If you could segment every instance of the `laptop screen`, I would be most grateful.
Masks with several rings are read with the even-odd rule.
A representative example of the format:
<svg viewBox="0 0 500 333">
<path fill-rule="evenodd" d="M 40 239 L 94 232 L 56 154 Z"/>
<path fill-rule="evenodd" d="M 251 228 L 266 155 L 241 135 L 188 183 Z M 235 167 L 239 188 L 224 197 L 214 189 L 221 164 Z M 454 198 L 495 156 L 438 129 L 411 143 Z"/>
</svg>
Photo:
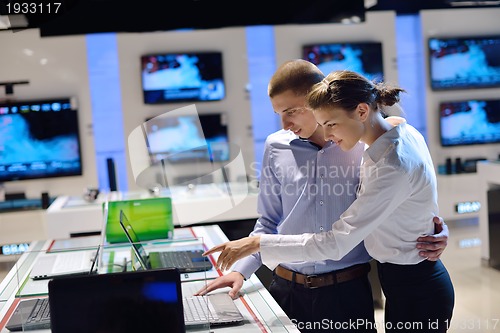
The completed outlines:
<svg viewBox="0 0 500 333">
<path fill-rule="evenodd" d="M 185 332 L 180 277 L 177 269 L 163 269 L 161 270 L 139 271 L 119 273 L 113 273 L 88 276 L 72 277 L 50 280 L 49 285 L 49 297 L 51 317 L 51 329 L 53 333 L 98 333 L 105 332 L 109 333 L 164 332 Z"/>
<path fill-rule="evenodd" d="M 156 197 L 152 198 L 148 198 L 128 200 L 112 201 L 109 202 L 109 213 L 108 224 L 106 230 L 106 239 L 108 243 L 121 243 L 128 242 L 120 227 L 119 222 L 120 212 L 122 209 L 129 219 L 134 222 L 135 231 L 142 241 L 158 239 L 170 239 L 173 237 L 174 227 L 173 223 L 171 198 L 167 197 Z"/>
<path fill-rule="evenodd" d="M 132 246 L 134 252 L 139 262 L 143 269 L 147 269 L 148 265 L 148 256 L 138 237 L 127 218 L 123 210 L 120 210 L 120 224 L 125 234 Z"/>
</svg>

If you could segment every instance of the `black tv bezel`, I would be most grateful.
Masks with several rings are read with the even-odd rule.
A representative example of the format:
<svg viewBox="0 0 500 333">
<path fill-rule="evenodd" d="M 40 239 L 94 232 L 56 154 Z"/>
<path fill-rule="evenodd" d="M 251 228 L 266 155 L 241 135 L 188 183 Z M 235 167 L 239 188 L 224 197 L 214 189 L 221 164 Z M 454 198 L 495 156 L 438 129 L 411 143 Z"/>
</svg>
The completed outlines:
<svg viewBox="0 0 500 333">
<path fill-rule="evenodd" d="M 224 68 L 224 59 L 223 52 L 218 50 L 211 51 L 209 50 L 207 51 L 173 51 L 157 52 L 144 54 L 140 56 L 140 65 L 141 87 L 142 95 L 143 99 L 143 103 L 147 105 L 154 105 L 171 104 L 187 102 L 208 102 L 206 103 L 215 102 L 219 102 L 227 98 L 227 87 Z M 145 57 L 153 57 L 169 55 L 198 55 L 200 54 L 218 54 L 220 57 L 220 64 L 221 76 L 224 87 L 224 95 L 221 99 L 213 100 L 205 100 L 184 98 L 167 100 L 163 99 L 157 102 L 148 102 L 146 99 L 146 91 L 144 88 L 144 80 L 142 72 L 143 68 L 142 64 Z"/>
<path fill-rule="evenodd" d="M 222 111 L 219 112 L 201 113 L 197 115 L 200 119 L 200 125 L 203 125 L 201 118 L 208 116 L 218 116 L 221 122 L 225 128 L 225 134 L 227 141 L 229 152 L 229 157 L 225 160 L 218 160 L 213 162 L 218 163 L 223 163 L 231 160 L 231 148 L 229 136 L 229 131 L 227 119 L 227 113 Z M 183 158 L 185 159 L 173 160 L 169 160 L 169 163 L 174 164 L 187 164 L 195 162 L 203 162 L 210 163 L 210 160 L 189 158 Z M 161 152 L 151 152 L 149 144 L 146 137 L 146 144 L 150 161 L 150 162 L 154 164 L 159 163 L 153 156 L 157 154 L 161 154 Z M 155 116 L 145 118 L 146 122 L 156 117 Z M 146 135 L 146 132 L 144 128 L 144 134 Z M 193 115 L 185 115 L 188 116 L 195 116 Z M 177 117 L 182 117 L 181 115 Z"/>
<path fill-rule="evenodd" d="M 493 39 L 498 39 L 500 42 L 500 35 L 475 35 L 471 36 L 433 36 L 427 38 L 427 59 L 428 69 L 427 71 L 429 79 L 428 78 L 429 85 L 432 91 L 443 91 L 464 90 L 485 89 L 492 88 L 496 88 L 500 87 L 500 80 L 497 84 L 475 85 L 465 85 L 445 87 L 437 87 L 433 84 L 432 73 L 431 48 L 430 46 L 431 40 L 466 40 Z"/>
<path fill-rule="evenodd" d="M 305 57 L 305 48 L 316 46 L 327 45 L 361 45 L 359 46 L 366 45 L 376 45 L 380 47 L 381 65 L 382 72 L 382 77 L 379 81 L 383 81 L 385 78 L 384 55 L 383 46 L 383 41 L 369 41 L 363 40 L 361 41 L 341 41 L 317 42 L 305 44 L 301 45 L 301 58 L 308 61 L 310 60 Z M 323 74 L 328 75 L 328 72 Z"/>
<path fill-rule="evenodd" d="M 0 183 L 6 182 L 17 181 L 32 180 L 49 179 L 65 177 L 82 176 L 83 174 L 83 165 L 82 146 L 82 142 L 80 132 L 80 122 L 78 116 L 79 111 L 78 107 L 72 107 L 76 104 L 74 97 L 64 97 L 60 98 L 49 98 L 26 100 L 15 100 L 3 102 L 0 103 L 0 107 L 5 106 L 13 105 L 32 104 L 50 103 L 59 102 L 68 102 L 71 106 L 71 110 L 76 111 L 76 132 L 78 147 L 78 154 L 80 162 L 80 166 L 77 172 L 66 173 L 62 174 L 52 174 L 41 176 L 12 177 L 8 178 L 0 175 Z"/>
<path fill-rule="evenodd" d="M 439 121 L 438 119 L 439 133 L 439 139 L 441 147 L 445 148 L 449 148 L 465 146 L 475 146 L 475 145 L 479 146 L 490 145 L 490 144 L 494 145 L 500 143 L 500 138 L 498 141 L 486 142 L 473 142 L 469 143 L 449 144 L 443 144 L 442 121 L 441 110 L 443 104 L 458 103 L 462 103 L 472 101 L 486 101 L 484 102 L 492 101 L 496 101 L 500 102 L 500 97 L 499 99 L 487 98 L 469 98 L 471 99 L 466 99 L 446 101 L 439 102 L 438 109 L 438 113 Z"/>
</svg>

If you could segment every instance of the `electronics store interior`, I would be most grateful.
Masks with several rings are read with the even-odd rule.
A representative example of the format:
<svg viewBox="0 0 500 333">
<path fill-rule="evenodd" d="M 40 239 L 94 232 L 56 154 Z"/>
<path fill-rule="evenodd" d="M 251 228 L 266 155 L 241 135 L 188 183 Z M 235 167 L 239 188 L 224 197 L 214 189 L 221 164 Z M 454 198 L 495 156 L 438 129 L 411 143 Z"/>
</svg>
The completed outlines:
<svg viewBox="0 0 500 333">
<path fill-rule="evenodd" d="M 448 233 L 439 259 L 445 264 L 453 283 L 455 296 L 452 320 L 447 332 L 500 332 L 500 19 L 500 1 L 426 0 L 350 0 L 290 1 L 285 5 L 253 1 L 234 9 L 234 2 L 183 1 L 176 5 L 155 0 L 134 2 L 60 0 L 56 2 L 3 2 L 0 18 L 0 332 L 22 331 L 59 332 L 182 332 L 186 331 L 303 332 L 269 291 L 276 272 L 260 260 L 231 297 L 231 285 L 222 283 L 202 297 L 198 294 L 232 271 L 217 266 L 222 252 L 204 253 L 212 247 L 257 233 L 297 233 L 279 227 L 295 210 L 281 205 L 280 193 L 263 191 L 261 177 L 283 179 L 283 175 L 266 175 L 265 164 L 276 157 L 265 148 L 269 136 L 279 131 L 306 142 L 294 127 L 286 125 L 268 94 L 268 84 L 276 70 L 289 59 L 306 59 L 325 73 L 350 69 L 375 83 L 391 83 L 404 89 L 398 108 L 389 108 L 385 115 L 399 117 L 423 135 L 435 169 L 438 215 L 445 223 L 435 227 Z M 374 258 L 368 275 L 373 298 L 375 323 L 384 323 L 385 299 Z M 278 218 L 267 226 L 263 215 L 268 208 Z M 319 161 L 324 149 L 318 149 L 313 158 Z M 375 325 L 378 333 L 385 332 L 385 325 Z"/>
</svg>

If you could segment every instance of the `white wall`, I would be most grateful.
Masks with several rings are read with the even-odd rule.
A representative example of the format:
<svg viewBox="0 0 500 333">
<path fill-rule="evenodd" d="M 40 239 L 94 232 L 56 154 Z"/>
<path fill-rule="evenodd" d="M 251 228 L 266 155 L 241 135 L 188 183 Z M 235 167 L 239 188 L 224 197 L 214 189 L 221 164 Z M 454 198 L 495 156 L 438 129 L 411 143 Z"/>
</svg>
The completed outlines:
<svg viewBox="0 0 500 333">
<path fill-rule="evenodd" d="M 289 59 L 302 57 L 302 46 L 307 44 L 322 43 L 349 42 L 382 42 L 383 48 L 384 72 L 385 80 L 396 84 L 398 83 L 395 35 L 395 13 L 390 11 L 385 12 L 367 12 L 365 23 L 347 25 L 335 24 L 293 25 L 275 26 L 276 58 L 278 65 Z"/>
<path fill-rule="evenodd" d="M 14 97 L 19 100 L 26 100 L 65 97 L 75 97 L 78 103 L 78 113 L 83 165 L 83 176 L 78 176 L 32 180 L 5 183 L 5 192 L 25 192 L 28 197 L 40 197 L 42 192 L 48 192 L 50 196 L 63 195 L 81 195 L 85 186 L 96 186 L 96 173 L 94 143 L 92 131 L 92 116 L 88 80 L 85 36 L 57 37 L 40 39 L 38 29 L 31 29 L 18 32 L 6 31 L 0 32 L 0 81 L 11 81 L 28 80 L 30 85 L 19 85 L 14 87 Z M 0 100 L 6 98 L 4 89 L 0 89 Z M 41 59 L 46 59 L 46 65 L 41 64 Z"/>
<path fill-rule="evenodd" d="M 183 103 L 156 105 L 145 105 L 142 101 L 140 82 L 139 60 L 141 55 L 162 52 L 218 50 L 223 51 L 224 63 L 224 73 L 227 90 L 227 98 L 219 102 L 195 103 L 199 113 L 228 112 L 229 140 L 242 148 L 248 175 L 255 175 L 251 164 L 254 160 L 253 148 L 254 144 L 251 128 L 263 125 L 258 123 L 260 117 L 254 117 L 254 124 L 250 110 L 250 101 L 245 88 L 249 81 L 245 28 L 226 28 L 208 30 L 144 33 L 130 33 L 118 34 L 118 50 L 120 58 L 120 76 L 125 135 L 129 135 L 133 129 L 141 124 L 146 117 L 155 116 L 189 104 Z M 395 36 L 395 12 L 390 12 L 367 13 L 365 22 L 361 24 L 345 25 L 335 24 L 299 25 L 286 25 L 274 27 L 275 34 L 276 66 L 289 59 L 300 58 L 302 45 L 318 42 L 381 41 L 383 46 L 385 80 L 396 83 L 398 79 L 397 70 Z M 130 190 L 137 189 L 129 164 L 127 170 Z M 194 172 L 194 166 L 185 165 L 178 171 L 187 175 Z M 254 92 L 256 94 L 266 94 L 267 99 L 267 92 Z M 262 112 L 274 112 L 271 108 Z M 270 121 L 265 117 L 264 122 Z M 230 172 L 233 179 L 234 172 Z M 258 166 L 261 161 L 256 161 Z"/>
<path fill-rule="evenodd" d="M 245 90 L 248 81 L 248 65 L 245 28 L 225 28 L 207 30 L 142 33 L 122 33 L 117 35 L 118 46 L 124 130 L 126 142 L 131 131 L 144 122 L 145 118 L 159 115 L 193 103 L 181 103 L 154 105 L 147 105 L 143 103 L 141 84 L 140 57 L 145 54 L 168 52 L 221 51 L 223 55 L 223 68 L 226 87 L 226 97 L 223 101 L 205 102 L 196 102 L 197 113 L 215 113 L 222 112 L 227 114 L 229 141 L 241 148 L 248 174 L 252 174 L 250 166 L 254 160 L 253 139 L 251 128 L 251 113 L 249 97 Z M 196 174 L 196 165 L 182 164 L 177 169 L 179 175 L 185 175 Z M 130 191 L 140 189 L 136 184 L 129 164 L 127 164 L 127 171 Z M 245 170 L 236 170 L 232 169 L 229 176 L 234 180 L 240 175 L 245 176 Z M 129 162 L 129 151 L 126 156 Z"/>
<path fill-rule="evenodd" d="M 472 99 L 476 98 L 493 99 L 498 99 L 500 95 L 500 88 L 470 89 L 439 91 L 431 91 L 429 81 L 428 53 L 427 40 L 431 37 L 460 37 L 494 35 L 498 35 L 500 31 L 500 9 L 494 8 L 479 9 L 426 10 L 421 12 L 422 41 L 425 52 L 424 59 L 426 64 L 425 85 L 427 121 L 427 133 L 428 143 L 435 166 L 439 164 L 444 164 L 447 157 L 452 158 L 453 162 L 458 156 L 463 160 L 468 158 L 483 157 L 495 160 L 500 152 L 500 144 L 477 145 L 453 147 L 444 147 L 440 146 L 439 129 L 439 112 L 438 107 L 440 102 Z M 477 217 L 478 213 L 472 213 L 460 215 L 455 212 L 456 203 L 468 201 L 480 201 L 480 197 L 477 174 L 438 175 L 438 182 L 440 215 L 447 219 L 470 217 Z"/>
<path fill-rule="evenodd" d="M 439 136 L 439 103 L 443 101 L 457 101 L 477 98 L 496 99 L 500 97 L 500 88 L 468 89 L 440 91 L 431 91 L 429 82 L 428 53 L 427 40 L 431 37 L 461 37 L 495 35 L 500 35 L 500 9 L 494 8 L 483 9 L 426 10 L 421 12 L 422 34 L 425 53 L 424 58 L 426 62 L 426 77 L 425 87 L 427 111 L 427 121 L 428 141 L 435 164 L 444 164 L 446 157 L 472 158 L 482 156 L 492 159 L 497 157 L 500 152 L 500 145 L 496 144 L 453 147 L 441 147 Z"/>
</svg>

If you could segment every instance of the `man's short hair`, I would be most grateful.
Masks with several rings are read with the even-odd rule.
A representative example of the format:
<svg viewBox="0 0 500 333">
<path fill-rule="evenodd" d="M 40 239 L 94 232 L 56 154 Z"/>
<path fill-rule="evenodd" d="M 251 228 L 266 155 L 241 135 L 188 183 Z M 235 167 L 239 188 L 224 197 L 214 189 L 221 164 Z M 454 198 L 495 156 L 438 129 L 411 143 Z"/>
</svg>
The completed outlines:
<svg viewBox="0 0 500 333">
<path fill-rule="evenodd" d="M 270 98 L 290 90 L 298 96 L 305 95 L 309 92 L 314 85 L 324 79 L 324 74 L 319 69 L 319 68 L 312 63 L 308 61 L 300 59 L 288 60 L 280 66 L 273 75 L 268 85 L 268 94 Z"/>
</svg>

